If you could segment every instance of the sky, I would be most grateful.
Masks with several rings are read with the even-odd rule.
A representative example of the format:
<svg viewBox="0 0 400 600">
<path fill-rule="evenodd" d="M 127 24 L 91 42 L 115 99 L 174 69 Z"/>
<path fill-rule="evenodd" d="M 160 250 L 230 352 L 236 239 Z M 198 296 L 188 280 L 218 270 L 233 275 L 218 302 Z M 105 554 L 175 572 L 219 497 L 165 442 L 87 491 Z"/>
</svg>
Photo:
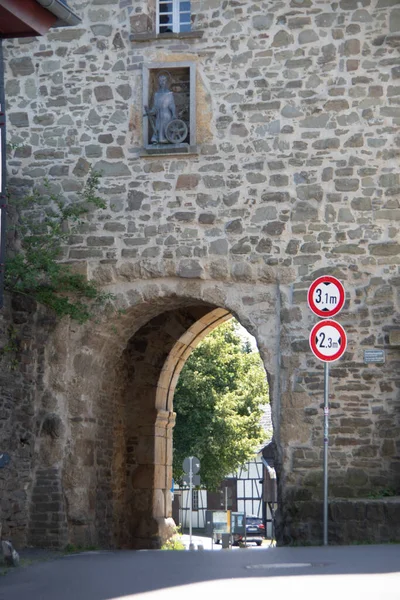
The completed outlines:
<svg viewBox="0 0 400 600">
<path fill-rule="evenodd" d="M 250 342 L 251 346 L 251 347 L 254 351 L 258 351 L 256 340 L 239 322 L 237 322 L 238 332 L 238 333 L 242 339 Z"/>
</svg>

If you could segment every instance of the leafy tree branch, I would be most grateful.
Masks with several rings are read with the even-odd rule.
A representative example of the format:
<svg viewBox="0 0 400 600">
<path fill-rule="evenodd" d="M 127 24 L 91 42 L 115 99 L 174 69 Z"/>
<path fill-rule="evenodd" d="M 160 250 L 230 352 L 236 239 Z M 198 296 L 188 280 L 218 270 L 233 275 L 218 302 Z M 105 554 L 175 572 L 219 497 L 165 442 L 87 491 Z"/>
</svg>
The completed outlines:
<svg viewBox="0 0 400 600">
<path fill-rule="evenodd" d="M 235 321 L 233 319 L 219 327 L 203 340 L 186 362 L 179 379 L 174 398 L 174 409 L 178 415 L 174 432 L 174 457 L 173 466 L 175 479 L 180 482 L 182 475 L 182 462 L 186 456 L 195 455 L 201 460 L 201 479 L 208 489 L 216 489 L 224 478 L 253 456 L 257 446 L 266 438 L 260 424 L 262 406 L 269 402 L 268 386 L 264 369 L 258 352 L 254 352 L 242 339 L 236 329 Z"/>
<path fill-rule="evenodd" d="M 53 309 L 59 317 L 68 316 L 80 323 L 84 323 L 94 315 L 98 309 L 112 299 L 112 295 L 101 291 L 94 281 L 88 281 L 84 275 L 76 272 L 72 266 L 62 261 L 63 255 L 63 246 L 68 245 L 68 239 L 83 222 L 83 217 L 88 214 L 91 208 L 102 209 L 106 207 L 104 200 L 98 196 L 99 173 L 91 171 L 84 187 L 78 196 L 77 201 L 70 203 L 59 193 L 54 191 L 49 182 L 45 181 L 42 190 L 35 189 L 31 194 L 23 198 L 9 197 L 9 205 L 16 210 L 17 215 L 14 226 L 14 248 L 8 248 L 5 272 L 5 287 L 9 292 L 23 294 L 32 297 L 38 302 Z"/>
</svg>

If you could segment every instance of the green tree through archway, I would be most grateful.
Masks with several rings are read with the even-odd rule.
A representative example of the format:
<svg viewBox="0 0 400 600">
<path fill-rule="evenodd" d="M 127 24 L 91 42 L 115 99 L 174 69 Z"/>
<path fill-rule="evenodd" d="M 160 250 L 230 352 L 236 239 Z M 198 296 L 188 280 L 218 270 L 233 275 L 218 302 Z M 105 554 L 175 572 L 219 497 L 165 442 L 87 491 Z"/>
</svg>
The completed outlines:
<svg viewBox="0 0 400 600">
<path fill-rule="evenodd" d="M 255 450 L 265 437 L 265 433 L 260 425 L 262 406 L 269 402 L 268 386 L 265 373 L 259 353 L 240 335 L 237 322 L 233 319 L 217 328 L 201 342 L 188 359 L 181 373 L 174 396 L 174 409 L 178 415 L 174 432 L 174 479 L 180 481 L 182 474 L 182 463 L 185 456 L 196 455 L 201 461 L 201 482 L 209 489 L 216 489 L 223 479 L 254 455 Z"/>
</svg>

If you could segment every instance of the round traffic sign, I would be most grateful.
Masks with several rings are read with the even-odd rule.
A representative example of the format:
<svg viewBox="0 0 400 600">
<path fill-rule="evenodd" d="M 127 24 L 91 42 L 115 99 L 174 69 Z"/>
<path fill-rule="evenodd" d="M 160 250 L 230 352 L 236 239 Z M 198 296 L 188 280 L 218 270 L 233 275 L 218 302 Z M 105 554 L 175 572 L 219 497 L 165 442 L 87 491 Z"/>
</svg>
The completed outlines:
<svg viewBox="0 0 400 600">
<path fill-rule="evenodd" d="M 191 467 L 192 465 L 192 474 L 194 475 L 198 473 L 200 469 L 200 460 L 196 457 L 192 456 L 194 457 L 186 457 L 183 462 L 183 471 L 187 474 L 189 474 L 190 470 L 190 463 L 192 462 Z"/>
<path fill-rule="evenodd" d="M 315 356 L 322 361 L 327 362 L 333 362 L 340 358 L 346 350 L 347 342 L 347 337 L 345 331 L 341 325 L 335 321 L 331 320 L 324 320 L 316 324 L 313 328 L 310 334 L 309 341 L 311 349 Z"/>
<path fill-rule="evenodd" d="M 334 277 L 330 276 L 323 276 L 316 279 L 311 285 L 308 291 L 308 304 L 311 310 L 318 316 L 324 318 L 328 318 L 338 314 L 343 307 L 345 302 L 345 292 L 344 287 L 340 281 Z"/>
</svg>

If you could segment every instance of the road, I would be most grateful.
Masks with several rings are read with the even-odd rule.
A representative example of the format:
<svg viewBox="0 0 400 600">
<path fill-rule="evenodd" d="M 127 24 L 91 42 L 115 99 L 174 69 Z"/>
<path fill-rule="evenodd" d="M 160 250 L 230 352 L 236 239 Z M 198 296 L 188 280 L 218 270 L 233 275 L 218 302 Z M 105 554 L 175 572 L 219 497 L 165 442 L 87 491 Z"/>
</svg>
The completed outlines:
<svg viewBox="0 0 400 600">
<path fill-rule="evenodd" d="M 16 570 L 0 578 L 0 600 L 179 600 L 203 597 L 208 599 L 265 598 L 321 600 L 400 600 L 400 545 L 375 546 L 240 549 L 237 551 L 223 550 L 216 552 L 206 551 L 123 551 L 97 552 L 74 555 Z"/>
</svg>

